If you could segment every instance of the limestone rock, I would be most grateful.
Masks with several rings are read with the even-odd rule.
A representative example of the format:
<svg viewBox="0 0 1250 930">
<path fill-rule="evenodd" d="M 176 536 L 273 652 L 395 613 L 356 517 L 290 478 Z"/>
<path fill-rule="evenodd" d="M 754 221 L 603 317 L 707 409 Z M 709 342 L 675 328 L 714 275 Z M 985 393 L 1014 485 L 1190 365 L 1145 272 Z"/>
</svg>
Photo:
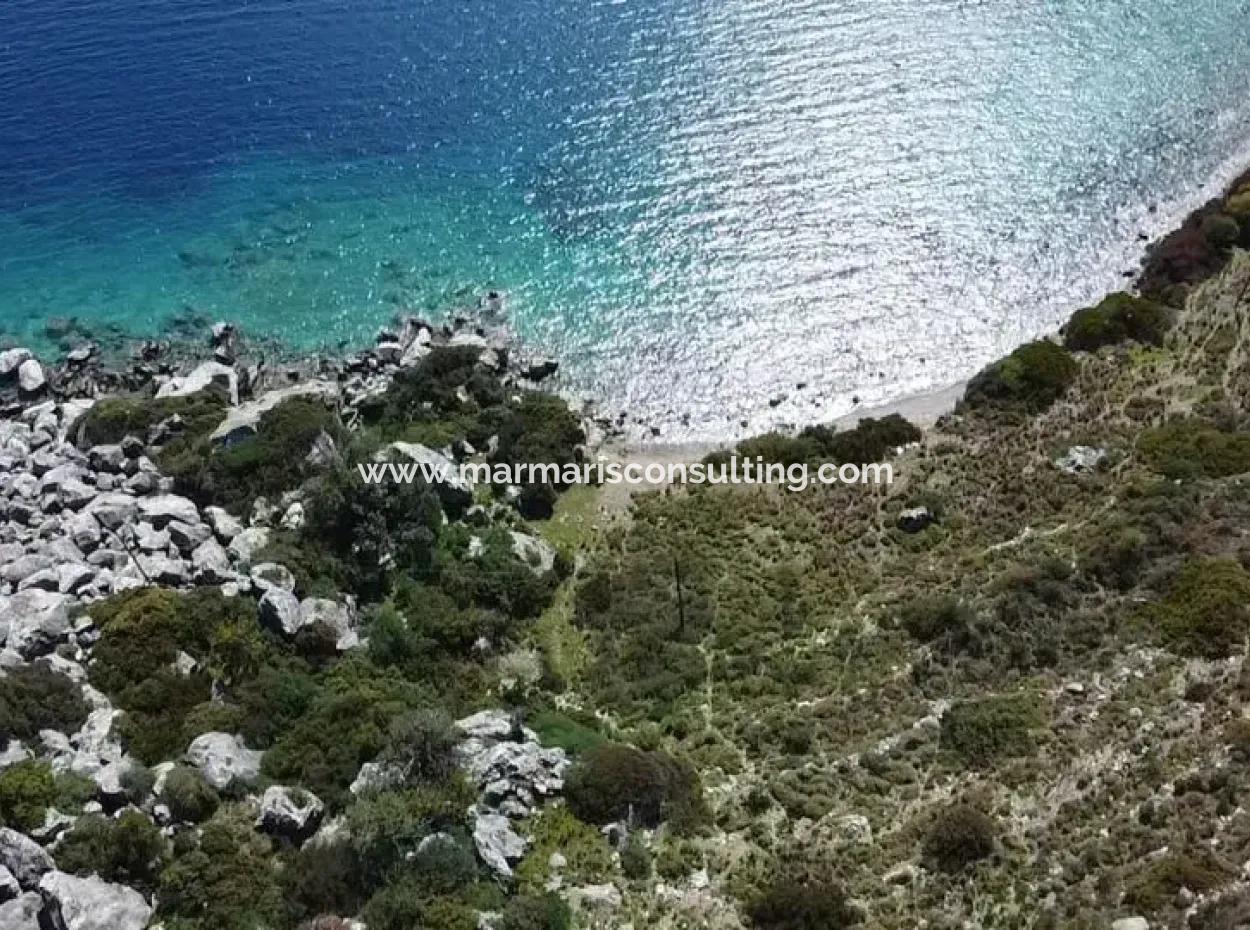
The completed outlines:
<svg viewBox="0 0 1250 930">
<path fill-rule="evenodd" d="M 224 790 L 233 782 L 251 783 L 258 779 L 263 752 L 248 750 L 240 737 L 220 732 L 209 732 L 196 737 L 189 746 L 186 755 L 187 761 L 198 769 L 211 786 L 219 790 Z"/>
<path fill-rule="evenodd" d="M 57 871 L 46 873 L 39 884 L 39 891 L 43 897 L 51 925 L 58 930 L 144 930 L 152 914 L 152 909 L 142 895 L 126 886 L 108 883 L 97 877 L 81 878 Z"/>
<path fill-rule="evenodd" d="M 304 626 L 300 603 L 297 597 L 288 591 L 278 587 L 270 587 L 261 598 L 258 605 L 260 622 L 267 627 L 286 636 L 293 636 Z"/>
<path fill-rule="evenodd" d="M 260 813 L 257 822 L 258 827 L 269 834 L 286 838 L 300 844 L 316 833 L 324 814 L 324 805 L 316 796 L 305 790 L 274 786 L 266 789 L 262 797 Z"/>
<path fill-rule="evenodd" d="M 528 841 L 514 831 L 508 818 L 500 814 L 488 813 L 478 813 L 473 827 L 473 839 L 479 856 L 485 864 L 501 877 L 509 878 L 513 875 L 512 866 L 523 857 L 528 847 Z"/>
<path fill-rule="evenodd" d="M 231 405 L 237 405 L 239 401 L 238 390 L 238 375 L 232 367 L 213 361 L 207 361 L 200 364 L 185 376 L 172 378 L 158 389 L 156 396 L 160 398 L 191 395 L 199 392 L 211 386 L 216 385 L 225 391 Z"/>
<path fill-rule="evenodd" d="M 55 863 L 50 855 L 45 851 L 32 839 L 12 829 L 0 827 L 0 862 L 16 879 L 23 890 L 30 890 L 36 887 L 44 874 L 55 869 Z"/>
<path fill-rule="evenodd" d="M 30 891 L 0 905 L 0 926 L 7 930 L 42 930 L 38 918 L 43 906 L 43 898 L 37 893 Z"/>
<path fill-rule="evenodd" d="M 37 360 L 31 358 L 22 362 L 18 368 L 18 382 L 21 390 L 29 394 L 34 394 L 44 389 L 47 385 L 47 378 L 41 365 Z"/>
<path fill-rule="evenodd" d="M 328 403 L 337 401 L 339 394 L 337 386 L 327 381 L 309 381 L 286 388 L 269 392 L 253 401 L 241 405 L 229 411 L 226 417 L 211 435 L 212 442 L 228 447 L 254 436 L 262 415 L 290 398 L 299 397 L 321 398 Z"/>
<path fill-rule="evenodd" d="M 9 647 L 28 660 L 49 652 L 70 632 L 69 607 L 71 600 L 67 595 L 31 588 L 7 597 L 0 597 L 0 637 Z"/>
</svg>

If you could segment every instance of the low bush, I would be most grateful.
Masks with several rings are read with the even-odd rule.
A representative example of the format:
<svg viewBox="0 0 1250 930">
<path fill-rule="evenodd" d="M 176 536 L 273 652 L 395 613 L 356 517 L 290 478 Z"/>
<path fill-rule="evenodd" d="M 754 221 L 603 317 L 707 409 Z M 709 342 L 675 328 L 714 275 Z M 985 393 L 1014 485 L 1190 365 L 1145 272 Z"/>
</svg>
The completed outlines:
<svg viewBox="0 0 1250 930">
<path fill-rule="evenodd" d="M 1039 699 L 1033 694 L 1018 694 L 957 702 L 946 711 L 941 720 L 941 747 L 963 762 L 974 767 L 988 767 L 1003 759 L 1031 754 L 1036 747 L 1036 731 L 1045 725 Z"/>
<path fill-rule="evenodd" d="M 939 652 L 949 655 L 957 655 L 964 652 L 977 653 L 976 612 L 954 597 L 941 596 L 916 601 L 905 605 L 901 612 L 900 623 L 904 630 L 920 643 L 933 645 Z"/>
<path fill-rule="evenodd" d="M 922 844 L 924 860 L 929 868 L 948 873 L 956 873 L 991 855 L 994 851 L 997 829 L 994 822 L 987 814 L 969 804 L 957 803 L 947 807 L 937 814 L 927 829 Z"/>
<path fill-rule="evenodd" d="M 473 793 L 462 780 L 457 779 L 439 785 L 380 792 L 360 798 L 348 808 L 346 814 L 348 831 L 365 879 L 371 887 L 379 887 L 406 869 L 425 839 L 435 833 L 460 831 L 464 824 L 466 812 L 473 803 Z"/>
<path fill-rule="evenodd" d="M 567 779 L 565 789 L 569 809 L 579 818 L 590 823 L 604 824 L 620 820 L 651 827 L 668 820 L 677 832 L 693 829 L 706 820 L 707 812 L 702 796 L 701 782 L 693 768 L 662 752 L 645 752 L 623 744 L 608 743 L 590 751 L 574 766 Z"/>
<path fill-rule="evenodd" d="M 84 876 L 96 874 L 107 881 L 125 884 L 149 892 L 154 888 L 168 853 L 168 844 L 158 828 L 140 810 L 125 810 L 116 820 L 100 815 L 89 815 L 81 817 L 57 845 L 56 858 L 59 869 Z"/>
<path fill-rule="evenodd" d="M 1063 330 L 1065 346 L 1074 351 L 1093 351 L 1104 346 L 1117 344 L 1131 339 L 1146 345 L 1161 345 L 1172 320 L 1168 307 L 1154 301 L 1120 292 L 1108 296 L 1097 305 L 1079 310 L 1070 318 Z"/>
<path fill-rule="evenodd" d="M 177 452 L 169 451 L 162 454 L 162 466 L 175 480 L 178 491 L 203 505 L 214 504 L 240 515 L 247 515 L 257 497 L 276 499 L 284 492 L 299 486 L 315 469 L 307 463 L 307 456 L 315 441 L 323 434 L 340 443 L 345 435 L 337 414 L 317 398 L 295 397 L 284 401 L 263 414 L 258 422 L 255 435 L 226 448 L 214 448 L 206 438 Z"/>
<path fill-rule="evenodd" d="M 498 448 L 490 458 L 492 462 L 515 464 L 553 464 L 563 466 L 576 460 L 576 448 L 586 441 L 578 419 L 568 408 L 564 400 L 555 395 L 536 392 L 526 392 L 517 403 L 510 403 L 507 414 L 498 426 Z M 556 482 L 557 486 L 563 487 L 563 482 Z"/>
<path fill-rule="evenodd" d="M 754 460 L 759 459 L 766 463 L 782 465 L 836 463 L 866 464 L 883 461 L 896 449 L 919 441 L 923 435 L 917 427 L 898 414 L 891 414 L 880 419 L 864 418 L 852 429 L 839 432 L 828 426 L 807 427 L 797 437 L 775 432 L 751 438 L 739 443 L 736 450 L 738 457 Z M 728 461 L 726 453 L 714 453 L 705 460 L 718 465 Z"/>
<path fill-rule="evenodd" d="M 188 725 L 190 711 L 208 699 L 214 678 L 226 685 L 252 674 L 259 663 L 262 646 L 253 601 L 245 598 L 227 598 L 218 589 L 204 588 L 184 593 L 158 588 L 133 589 L 91 605 L 90 614 L 102 631 L 89 668 L 91 680 L 127 713 L 119 730 L 131 751 L 142 761 L 151 765 L 180 753 L 195 734 Z M 173 668 L 179 652 L 186 652 L 198 661 L 198 668 L 187 676 Z"/>
<path fill-rule="evenodd" d="M 359 913 L 372 890 L 366 883 L 355 849 L 346 837 L 328 839 L 318 838 L 304 844 L 293 856 L 283 875 L 283 896 L 290 912 L 295 920 L 314 918 L 318 915 Z"/>
<path fill-rule="evenodd" d="M 221 809 L 198 831 L 183 835 L 176 846 L 174 859 L 161 873 L 156 898 L 159 903 L 158 916 L 182 930 L 252 930 L 283 925 L 286 910 L 283 899 L 278 860 L 272 855 L 269 841 L 254 829 L 254 815 L 242 807 Z"/>
<path fill-rule="evenodd" d="M 364 483 L 355 468 L 342 465 L 331 469 L 312 486 L 306 506 L 306 523 L 300 537 L 311 549 L 323 551 L 322 559 L 334 559 L 340 567 L 335 573 L 348 588 L 366 600 L 380 600 L 389 589 L 393 578 L 401 575 L 423 580 L 434 573 L 437 539 L 444 515 L 435 491 L 421 481 L 388 485 Z"/>
<path fill-rule="evenodd" d="M 87 718 L 88 708 L 82 697 L 80 687 L 66 676 L 54 671 L 46 661 L 8 668 L 0 679 L 0 746 L 13 739 L 28 741 L 34 739 L 42 729 L 53 730 L 68 734 L 76 732 Z"/>
<path fill-rule="evenodd" d="M 182 765 L 177 765 L 166 774 L 160 796 L 162 801 L 166 804 L 175 820 L 179 822 L 198 823 L 208 819 L 215 813 L 220 803 L 217 793 L 207 782 L 197 769 Z"/>
<path fill-rule="evenodd" d="M 1199 896 L 1228 884 L 1235 874 L 1209 850 L 1199 848 L 1171 852 L 1141 868 L 1137 868 L 1126 886 L 1123 899 L 1126 906 L 1145 913 L 1158 911 L 1171 905 L 1183 888 Z"/>
<path fill-rule="evenodd" d="M 1138 441 L 1137 450 L 1153 469 L 1171 479 L 1200 477 L 1221 478 L 1250 472 L 1250 433 L 1224 431 L 1204 421 L 1194 418 L 1181 418 L 1170 421 L 1162 426 L 1145 430 Z"/>
<path fill-rule="evenodd" d="M 1166 643 L 1184 655 L 1214 659 L 1230 656 L 1241 649 L 1250 626 L 1250 574 L 1234 559 L 1205 559 L 1188 562 L 1175 576 L 1164 599 L 1143 609 L 1146 621 L 1159 632 Z"/>
<path fill-rule="evenodd" d="M 328 673 L 304 713 L 279 735 L 262 760 L 262 773 L 281 783 L 295 783 L 307 788 L 335 809 L 347 799 L 346 791 L 362 764 L 377 757 L 387 745 L 389 727 L 394 719 L 430 700 L 422 690 L 393 672 L 379 669 L 359 656 L 345 660 Z"/>
<path fill-rule="evenodd" d="M 176 438 L 165 446 L 164 452 L 178 453 L 212 432 L 224 418 L 228 407 L 228 399 L 223 391 L 211 387 L 195 394 L 164 398 L 124 396 L 102 398 L 83 415 L 78 424 L 79 445 L 86 448 L 96 445 L 118 443 L 129 435 L 146 441 L 154 426 L 173 417 L 178 417 L 179 428 L 174 431 Z"/>
<path fill-rule="evenodd" d="M 560 897 L 553 893 L 538 895 L 524 895 L 509 899 L 497 926 L 499 930 L 568 930 L 572 925 L 572 916 L 569 908 Z"/>
<path fill-rule="evenodd" d="M 853 906 L 841 885 L 828 880 L 813 881 L 807 878 L 786 878 L 782 877 L 769 884 L 748 903 L 747 912 L 753 926 L 760 930 L 839 930 L 857 925 L 862 921 L 862 913 Z"/>
<path fill-rule="evenodd" d="M 542 892 L 553 874 L 550 864 L 550 857 L 557 852 L 564 857 L 565 863 L 559 873 L 566 884 L 602 884 L 610 879 L 613 871 L 612 850 L 597 827 L 580 821 L 567 807 L 549 806 L 528 821 L 526 828 L 531 849 L 516 869 L 517 887 L 522 892 Z"/>
<path fill-rule="evenodd" d="M 392 721 L 390 726 L 388 744 L 383 756 L 385 760 L 398 764 L 407 772 L 410 780 L 426 782 L 441 782 L 452 778 L 458 770 L 457 748 L 460 737 L 448 715 L 438 710 L 421 709 L 406 714 Z"/>
<path fill-rule="evenodd" d="M 0 772 L 0 824 L 28 833 L 43 825 L 47 809 L 54 804 L 58 796 L 57 782 L 51 769 L 46 763 L 28 760 L 16 764 Z"/>
<path fill-rule="evenodd" d="M 1048 407 L 1064 394 L 1076 377 L 1078 366 L 1067 349 L 1048 341 L 1042 340 L 1023 345 L 1005 358 L 993 363 L 971 379 L 964 395 L 964 403 L 973 408 L 993 407 L 1016 408 L 1031 412 L 1040 412 Z"/>
<path fill-rule="evenodd" d="M 631 880 L 642 881 L 649 879 L 652 873 L 652 858 L 649 849 L 636 839 L 630 841 L 620 853 L 620 863 L 623 874 Z"/>
<path fill-rule="evenodd" d="M 414 876 L 405 876 L 383 887 L 370 898 L 361 915 L 369 930 L 412 930 L 417 927 L 426 930 L 476 930 L 478 924 L 476 911 L 468 904 L 454 898 L 431 896 L 420 880 Z"/>
</svg>

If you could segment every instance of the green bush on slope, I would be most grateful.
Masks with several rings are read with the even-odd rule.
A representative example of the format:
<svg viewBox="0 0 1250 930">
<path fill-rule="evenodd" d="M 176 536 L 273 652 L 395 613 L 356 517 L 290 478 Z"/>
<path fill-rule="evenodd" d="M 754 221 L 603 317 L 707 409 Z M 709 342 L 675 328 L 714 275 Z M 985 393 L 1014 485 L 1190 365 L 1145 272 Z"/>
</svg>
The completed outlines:
<svg viewBox="0 0 1250 930">
<path fill-rule="evenodd" d="M 1075 351 L 1092 351 L 1104 346 L 1117 344 L 1131 339 L 1146 345 L 1161 345 L 1171 322 L 1171 314 L 1167 307 L 1154 301 L 1121 292 L 1107 296 L 1097 305 L 1079 310 L 1070 318 L 1063 330 L 1065 347 Z"/>
<path fill-rule="evenodd" d="M 971 379 L 965 392 L 964 403 L 973 408 L 997 407 L 1002 408 L 1017 408 L 1030 412 L 1039 412 L 1047 408 L 1063 395 L 1076 378 L 1078 366 L 1066 349 L 1049 341 L 1041 340 L 1021 346 L 1005 358 L 993 363 Z"/>
</svg>

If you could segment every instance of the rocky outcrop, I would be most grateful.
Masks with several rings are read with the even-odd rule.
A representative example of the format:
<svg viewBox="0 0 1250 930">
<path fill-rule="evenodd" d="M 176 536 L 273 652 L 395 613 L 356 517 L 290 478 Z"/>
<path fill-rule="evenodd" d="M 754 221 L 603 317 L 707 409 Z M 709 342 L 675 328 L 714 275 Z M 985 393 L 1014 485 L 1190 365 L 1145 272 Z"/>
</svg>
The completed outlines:
<svg viewBox="0 0 1250 930">
<path fill-rule="evenodd" d="M 39 921 L 39 916 L 43 908 L 43 899 L 38 893 L 30 892 L 19 895 L 13 899 L 0 904 L 0 926 L 7 930 L 43 930 Z"/>
<path fill-rule="evenodd" d="M 515 832 L 509 819 L 501 814 L 485 812 L 475 812 L 473 839 L 479 857 L 495 874 L 508 879 L 514 874 L 512 867 L 522 859 L 528 848 L 528 840 Z"/>
<path fill-rule="evenodd" d="M 234 783 L 251 784 L 259 777 L 262 752 L 248 749 L 240 737 L 225 733 L 211 732 L 200 735 L 193 740 L 186 753 L 186 761 L 198 769 L 208 783 L 218 790 L 224 790 Z"/>
<path fill-rule="evenodd" d="M 286 400 L 297 397 L 319 398 L 328 403 L 336 403 L 339 398 L 339 389 L 331 382 L 314 380 L 300 383 L 287 388 L 267 392 L 257 399 L 241 405 L 229 411 L 223 421 L 211 434 L 211 441 L 227 448 L 255 435 L 260 420 L 263 415 Z"/>
<path fill-rule="evenodd" d="M 144 930 L 152 914 L 152 909 L 142 895 L 128 887 L 106 882 L 95 876 L 82 878 L 53 870 L 44 875 L 39 884 L 39 890 L 45 905 L 45 917 L 53 930 Z"/>
<path fill-rule="evenodd" d="M 159 388 L 156 395 L 158 398 L 189 395 L 197 393 L 211 386 L 216 386 L 224 392 L 232 406 L 239 404 L 238 375 L 233 367 L 214 361 L 206 361 L 197 366 L 185 376 L 172 378 Z"/>
<path fill-rule="evenodd" d="M 324 814 L 324 805 L 314 794 L 301 789 L 273 786 L 266 789 L 262 797 L 257 825 L 263 832 L 301 844 L 315 833 L 320 825 Z"/>
<path fill-rule="evenodd" d="M 527 818 L 536 812 L 544 802 L 562 790 L 569 761 L 563 749 L 542 747 L 533 731 L 517 726 L 509 714 L 499 710 L 486 710 L 457 721 L 456 728 L 466 736 L 458 748 L 462 769 L 480 794 L 472 813 L 474 820 L 474 841 L 482 861 L 498 874 L 508 878 L 513 866 L 524 854 L 527 842 L 512 829 L 512 821 Z"/>
<path fill-rule="evenodd" d="M 32 839 L 10 828 L 0 827 L 0 864 L 10 872 L 23 890 L 31 890 L 37 887 L 43 875 L 55 869 L 55 863 L 51 856 Z"/>
</svg>

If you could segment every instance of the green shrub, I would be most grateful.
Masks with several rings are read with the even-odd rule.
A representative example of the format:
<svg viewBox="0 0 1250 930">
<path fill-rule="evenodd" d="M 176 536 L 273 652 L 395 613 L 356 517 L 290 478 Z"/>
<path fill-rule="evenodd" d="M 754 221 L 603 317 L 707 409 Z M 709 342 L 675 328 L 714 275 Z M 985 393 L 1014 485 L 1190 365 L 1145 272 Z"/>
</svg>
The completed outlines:
<svg viewBox="0 0 1250 930">
<path fill-rule="evenodd" d="M 27 833 L 43 825 L 46 809 L 54 804 L 58 795 L 57 785 L 51 768 L 45 763 L 28 760 L 16 764 L 0 773 L 0 824 L 14 828 L 21 832 Z"/>
<path fill-rule="evenodd" d="M 203 588 L 184 593 L 154 587 L 130 590 L 92 605 L 89 612 L 101 630 L 89 670 L 92 681 L 126 712 L 118 730 L 134 756 L 151 765 L 180 753 L 196 734 L 187 726 L 190 712 L 209 698 L 212 676 L 227 684 L 251 673 L 257 665 L 262 644 L 258 634 L 254 601 L 244 598 L 227 598 L 217 589 Z M 185 676 L 172 667 L 180 651 L 185 651 L 199 662 L 198 669 Z"/>
<path fill-rule="evenodd" d="M 898 414 L 891 414 L 878 419 L 868 418 L 861 419 L 853 429 L 826 435 L 826 428 L 812 427 L 805 430 L 802 435 L 818 443 L 820 457 L 838 463 L 865 464 L 885 460 L 895 448 L 905 446 L 921 440 L 923 434 L 917 427 Z"/>
<path fill-rule="evenodd" d="M 1231 755 L 1240 762 L 1250 762 L 1250 718 L 1242 717 L 1237 717 L 1224 727 L 1223 736 L 1225 744 L 1229 747 Z"/>
<path fill-rule="evenodd" d="M 852 429 L 838 433 L 830 426 L 815 426 L 806 428 L 797 437 L 775 432 L 745 440 L 737 445 L 737 456 L 750 459 L 762 459 L 765 463 L 787 465 L 805 463 L 811 465 L 827 462 L 861 464 L 883 461 L 897 448 L 919 441 L 922 437 L 921 431 L 899 414 L 891 414 L 880 419 L 864 418 Z M 716 464 L 728 463 L 729 455 L 715 452 L 704 460 Z"/>
<path fill-rule="evenodd" d="M 565 785 L 565 792 L 569 809 L 579 818 L 590 823 L 604 824 L 625 819 L 651 828 L 667 820 L 679 831 L 691 829 L 706 820 L 707 814 L 700 781 L 693 768 L 661 752 L 645 752 L 623 744 L 607 743 L 587 753 L 571 770 Z"/>
<path fill-rule="evenodd" d="M 1242 474 L 1250 471 L 1250 433 L 1223 431 L 1197 418 L 1182 418 L 1170 421 L 1162 426 L 1144 431 L 1138 442 L 1137 449 L 1147 463 L 1155 470 L 1172 479 L 1198 477 L 1219 478 Z"/>
<path fill-rule="evenodd" d="M 369 484 L 363 481 L 355 468 L 342 465 L 331 469 L 312 486 L 306 506 L 306 523 L 300 539 L 315 551 L 319 549 L 342 566 L 338 573 L 348 588 L 366 600 L 380 600 L 396 575 L 427 579 L 434 572 L 437 537 L 443 521 L 443 512 L 436 493 L 422 481 L 396 484 Z"/>
<path fill-rule="evenodd" d="M 306 843 L 295 853 L 283 874 L 283 896 L 294 919 L 303 920 L 329 914 L 355 914 L 360 911 L 373 889 L 367 884 L 354 848 L 347 838 L 322 839 L 318 838 Z"/>
<path fill-rule="evenodd" d="M 150 892 L 154 888 L 167 855 L 167 844 L 159 829 L 138 810 L 125 810 L 116 820 L 100 815 L 88 815 L 79 819 L 57 846 L 56 857 L 59 869 L 81 875 L 97 874 L 106 881 L 122 883 Z"/>
<path fill-rule="evenodd" d="M 211 817 L 217 810 L 220 800 L 215 790 L 210 786 L 197 769 L 182 765 L 177 765 L 167 773 L 161 792 L 161 799 L 169 808 L 174 819 L 179 822 L 199 823 Z"/>
<path fill-rule="evenodd" d="M 472 791 L 458 779 L 447 783 L 393 791 L 385 791 L 360 798 L 348 808 L 346 815 L 349 835 L 367 881 L 376 887 L 392 879 L 397 873 L 406 869 L 422 841 L 434 833 L 456 831 L 463 826 L 467 810 L 473 803 Z"/>
<path fill-rule="evenodd" d="M 555 852 L 561 854 L 566 861 L 559 873 L 565 882 L 571 884 L 600 884 L 609 880 L 613 871 L 612 853 L 606 839 L 596 827 L 582 822 L 565 807 L 549 806 L 527 822 L 526 831 L 531 844 L 529 852 L 516 868 L 517 888 L 522 892 L 537 893 L 545 889 L 551 876 L 550 859 Z"/>
<path fill-rule="evenodd" d="M 841 886 L 830 881 L 813 881 L 806 879 L 781 878 L 771 883 L 748 904 L 747 912 L 753 926 L 761 930 L 839 930 L 859 924 L 863 916 L 849 901 L 845 891 Z"/>
<path fill-rule="evenodd" d="M 1183 566 L 1162 601 L 1144 608 L 1145 619 L 1159 631 L 1166 642 L 1184 655 L 1208 658 L 1221 658 L 1234 654 L 1242 647 L 1250 622 L 1250 577 L 1237 561 L 1230 559 L 1193 560 Z"/>
<path fill-rule="evenodd" d="M 568 930 L 572 925 L 572 918 L 569 908 L 557 895 L 550 894 L 519 896 L 508 901 L 498 925 L 498 930 Z"/>
<path fill-rule="evenodd" d="M 181 426 L 177 439 L 168 443 L 163 451 L 176 453 L 211 433 L 222 421 L 228 408 L 228 400 L 224 392 L 212 387 L 195 394 L 157 399 L 134 396 L 105 397 L 99 400 L 80 419 L 78 427 L 81 447 L 88 448 L 95 445 L 120 443 L 127 435 L 146 440 L 152 427 L 174 416 L 179 418 Z"/>
<path fill-rule="evenodd" d="M 316 440 L 324 433 L 339 442 L 345 434 L 337 415 L 319 399 L 293 396 L 265 412 L 258 421 L 255 435 L 226 448 L 216 448 L 206 439 L 175 454 L 166 451 L 161 458 L 162 468 L 175 479 L 178 491 L 203 505 L 215 504 L 245 516 L 258 496 L 276 500 L 284 492 L 299 486 L 313 471 L 306 459 Z"/>
<path fill-rule="evenodd" d="M 5 670 L 0 678 L 0 746 L 13 739 L 28 741 L 34 739 L 41 730 L 48 729 L 69 733 L 77 731 L 86 719 L 88 711 L 79 686 L 67 677 L 54 671 L 47 662 L 36 662 L 29 665 L 21 665 Z"/>
<path fill-rule="evenodd" d="M 519 402 L 509 406 L 508 413 L 498 428 L 499 443 L 496 452 L 489 458 L 493 462 L 516 464 L 528 463 L 564 465 L 575 461 L 577 447 L 586 440 L 577 417 L 572 414 L 564 400 L 554 395 L 535 392 L 524 393 Z"/>
<path fill-rule="evenodd" d="M 1241 236 L 1241 229 L 1238 221 L 1231 216 L 1221 213 L 1207 217 L 1203 224 L 1202 230 L 1208 242 L 1216 249 L 1226 249 L 1236 245 Z"/>
<path fill-rule="evenodd" d="M 281 733 L 262 759 L 262 770 L 266 776 L 279 782 L 300 784 L 312 791 L 332 808 L 339 806 L 347 798 L 346 791 L 363 763 L 374 759 L 387 746 L 387 736 L 391 721 L 427 701 L 424 693 L 398 675 L 378 669 L 359 657 L 343 661 L 330 672 L 303 714 Z"/>
<path fill-rule="evenodd" d="M 1198 895 L 1213 891 L 1228 883 L 1233 877 L 1232 871 L 1209 850 L 1198 848 L 1185 851 L 1171 852 L 1141 868 L 1137 868 L 1125 889 L 1123 901 L 1126 906 L 1148 913 L 1161 910 L 1172 904 L 1183 888 Z"/>
<path fill-rule="evenodd" d="M 410 712 L 394 720 L 390 725 L 388 745 L 384 753 L 384 758 L 403 767 L 411 780 L 429 782 L 448 781 L 458 770 L 457 748 L 460 737 L 447 713 L 437 710 L 422 709 Z"/>
<path fill-rule="evenodd" d="M 1095 306 L 1079 310 L 1070 318 L 1063 331 L 1065 346 L 1074 351 L 1093 351 L 1101 347 L 1120 343 L 1131 339 L 1146 345 L 1161 345 L 1171 322 L 1171 314 L 1167 307 L 1154 301 L 1121 292 L 1108 296 Z"/>
<path fill-rule="evenodd" d="M 563 748 L 571 757 L 577 757 L 607 742 L 607 738 L 591 725 L 571 717 L 561 712 L 552 710 L 542 710 L 527 721 L 529 725 L 537 734 L 542 745 Z"/>
<path fill-rule="evenodd" d="M 635 839 L 630 841 L 620 853 L 620 863 L 623 874 L 631 880 L 642 881 L 649 879 L 652 873 L 652 859 L 650 851 L 640 842 Z"/>
<path fill-rule="evenodd" d="M 991 855 L 994 851 L 997 829 L 993 820 L 983 812 L 967 804 L 955 803 L 942 810 L 928 827 L 923 842 L 923 856 L 929 868 L 948 873 L 956 873 Z"/>
<path fill-rule="evenodd" d="M 1028 755 L 1035 749 L 1035 732 L 1045 725 L 1038 697 L 1028 694 L 1015 694 L 958 702 L 948 709 L 941 719 L 941 747 L 973 767 L 988 767 L 1005 758 Z"/>
<path fill-rule="evenodd" d="M 976 614 L 972 609 L 953 597 L 941 596 L 908 603 L 902 610 L 900 620 L 903 629 L 921 644 L 937 644 L 942 652 L 953 655 L 963 651 L 968 651 L 975 638 Z"/>
<path fill-rule="evenodd" d="M 413 930 L 418 927 L 424 930 L 476 930 L 478 925 L 476 911 L 467 904 L 453 898 L 431 896 L 417 877 L 406 876 L 381 888 L 367 903 L 361 916 L 369 930 Z"/>
<path fill-rule="evenodd" d="M 184 834 L 174 859 L 161 873 L 156 898 L 159 903 L 158 914 L 168 925 L 173 917 L 181 921 L 175 926 L 205 930 L 255 930 L 262 927 L 281 926 L 285 915 L 278 860 L 272 855 L 269 841 L 254 830 L 253 816 L 244 807 L 222 809 L 196 833 Z"/>
<path fill-rule="evenodd" d="M 1013 407 L 1032 412 L 1039 412 L 1047 408 L 1063 394 L 1075 379 L 1078 369 L 1076 362 L 1066 349 L 1051 342 L 1043 340 L 1025 344 L 1005 358 L 993 363 L 970 380 L 963 401 L 972 408 L 993 407 Z"/>
<path fill-rule="evenodd" d="M 807 463 L 819 456 L 819 446 L 805 437 L 792 436 L 778 432 L 771 432 L 741 441 L 736 448 L 738 457 L 751 460 L 762 459 L 765 463 L 786 465 Z M 715 464 L 728 463 L 728 457 L 715 459 L 709 455 L 706 460 Z"/>
</svg>

